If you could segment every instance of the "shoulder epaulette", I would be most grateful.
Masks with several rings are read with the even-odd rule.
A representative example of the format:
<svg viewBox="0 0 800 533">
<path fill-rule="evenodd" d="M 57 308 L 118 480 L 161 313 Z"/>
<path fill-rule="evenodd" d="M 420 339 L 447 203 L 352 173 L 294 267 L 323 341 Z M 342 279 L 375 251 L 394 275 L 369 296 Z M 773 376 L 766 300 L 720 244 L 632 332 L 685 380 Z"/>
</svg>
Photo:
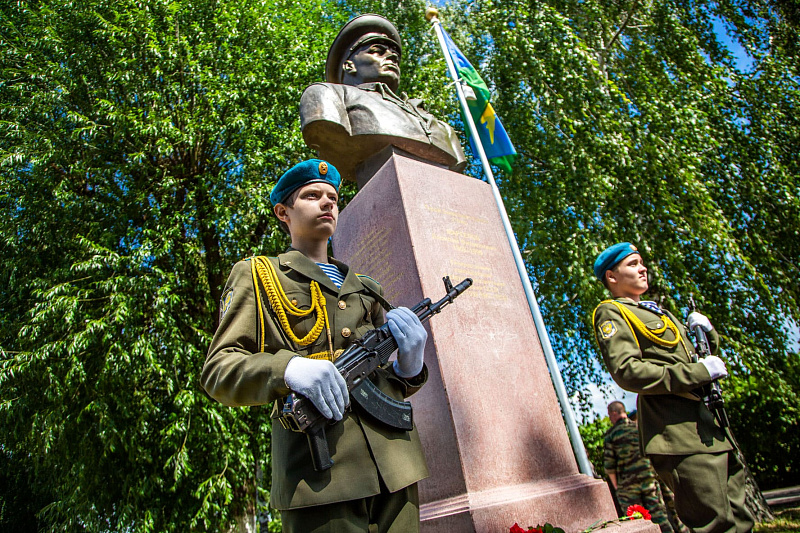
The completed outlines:
<svg viewBox="0 0 800 533">
<path fill-rule="evenodd" d="M 374 288 L 369 286 L 369 284 L 362 284 L 367 290 L 379 303 L 387 312 L 395 307 L 390 303 Z M 380 283 L 367 275 L 359 274 L 355 275 L 360 279 L 366 279 L 372 281 L 382 292 L 382 287 Z"/>
<path fill-rule="evenodd" d="M 370 280 L 379 286 L 381 285 L 378 281 L 373 278 L 369 276 L 364 274 L 360 274 L 356 273 L 356 276 L 360 278 L 365 278 Z"/>
<path fill-rule="evenodd" d="M 608 299 L 600 302 L 594 309 L 592 313 L 593 321 L 594 323 L 594 317 L 596 316 L 597 310 L 604 304 L 611 303 L 614 301 L 610 299 Z"/>
<path fill-rule="evenodd" d="M 278 257 L 274 256 L 252 255 L 245 258 L 242 261 L 248 262 L 252 260 L 258 259 L 260 258 L 270 260 L 274 260 Z"/>
</svg>

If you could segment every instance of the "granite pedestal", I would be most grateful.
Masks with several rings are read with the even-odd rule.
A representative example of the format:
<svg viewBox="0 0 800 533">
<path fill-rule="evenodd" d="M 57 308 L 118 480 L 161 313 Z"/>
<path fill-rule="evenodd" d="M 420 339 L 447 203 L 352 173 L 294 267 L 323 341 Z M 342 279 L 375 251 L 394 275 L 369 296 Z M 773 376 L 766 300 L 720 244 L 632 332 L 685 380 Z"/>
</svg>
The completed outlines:
<svg viewBox="0 0 800 533">
<path fill-rule="evenodd" d="M 395 305 L 411 306 L 426 296 L 435 302 L 445 294 L 442 277 L 449 274 L 454 284 L 469 276 L 475 284 L 429 323 L 429 338 L 424 357 L 430 371 L 429 383 L 411 399 L 432 476 L 420 483 L 422 529 L 426 532 L 506 532 L 516 522 L 523 526 L 551 523 L 570 532 L 582 531 L 597 521 L 617 518 L 613 502 L 604 482 L 579 473 L 534 324 L 489 185 L 481 181 L 393 153 L 383 163 L 341 213 L 333 245 L 335 257 L 382 282 L 386 298 Z M 639 520 L 612 527 L 616 530 L 659 532 L 652 523 Z"/>
</svg>

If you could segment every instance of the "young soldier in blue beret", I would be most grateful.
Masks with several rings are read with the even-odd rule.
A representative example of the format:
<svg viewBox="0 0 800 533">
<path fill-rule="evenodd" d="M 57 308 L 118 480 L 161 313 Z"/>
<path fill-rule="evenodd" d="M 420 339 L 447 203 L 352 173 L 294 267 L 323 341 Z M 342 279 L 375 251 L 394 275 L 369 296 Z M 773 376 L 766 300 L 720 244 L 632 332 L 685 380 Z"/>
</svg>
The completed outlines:
<svg viewBox="0 0 800 533">
<path fill-rule="evenodd" d="M 729 437 L 696 392 L 701 386 L 728 375 L 724 362 L 714 354 L 692 363 L 694 348 L 681 321 L 654 302 L 641 300 L 641 296 L 648 290 L 647 269 L 637 248 L 629 242 L 614 244 L 599 255 L 594 266 L 594 273 L 610 292 L 614 299 L 603 301 L 594 311 L 593 322 L 596 338 L 606 365 L 613 378 L 623 389 L 638 393 L 639 430 L 641 446 L 661 479 L 674 491 L 677 513 L 681 520 L 696 533 L 748 532 L 755 524 L 745 506 L 744 473 Z M 719 349 L 719 336 L 705 315 L 695 312 L 688 316 L 688 327 L 700 326 L 706 333 L 713 354 Z"/>
<path fill-rule="evenodd" d="M 355 340 L 384 323 L 381 286 L 369 277 L 363 276 L 327 255 L 327 243 L 337 227 L 339 172 L 327 162 L 315 159 L 296 164 L 280 178 L 270 196 L 276 217 L 291 236 L 291 249 L 277 257 L 255 257 L 235 264 L 222 294 L 219 324 L 202 371 L 202 385 L 211 396 L 227 406 L 246 406 L 273 403 L 271 505 L 281 511 L 284 532 L 324 532 L 417 531 L 420 525 L 416 482 L 429 475 L 417 433 L 393 429 L 376 421 L 350 401 L 345 382 L 332 362 Z M 385 393 L 399 401 L 417 391 L 427 381 L 427 369 L 422 360 L 427 334 L 416 315 L 405 307 L 390 310 L 385 317 L 399 345 L 397 361 L 378 370 L 371 379 Z M 327 427 L 327 438 L 334 465 L 325 472 L 314 471 L 306 435 L 290 431 L 281 423 L 282 399 L 293 391 L 307 397 L 325 417 L 338 422 Z"/>
</svg>

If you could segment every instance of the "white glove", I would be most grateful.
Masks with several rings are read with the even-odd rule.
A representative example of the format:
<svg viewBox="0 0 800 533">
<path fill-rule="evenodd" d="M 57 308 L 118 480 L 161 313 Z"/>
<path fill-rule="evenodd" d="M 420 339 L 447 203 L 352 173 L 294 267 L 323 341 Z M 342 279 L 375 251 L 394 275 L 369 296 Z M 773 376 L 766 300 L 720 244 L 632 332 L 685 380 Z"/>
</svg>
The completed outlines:
<svg viewBox="0 0 800 533">
<path fill-rule="evenodd" d="M 692 331 L 696 326 L 700 326 L 705 332 L 710 332 L 713 328 L 708 318 L 704 315 L 700 313 L 695 311 L 690 314 L 687 318 L 687 325 Z"/>
<path fill-rule="evenodd" d="M 705 366 L 709 373 L 712 380 L 727 377 L 728 373 L 724 362 L 719 357 L 711 355 L 699 360 L 699 362 Z"/>
<path fill-rule="evenodd" d="M 398 357 L 394 364 L 395 373 L 402 378 L 409 378 L 417 376 L 423 370 L 424 356 L 424 350 L 427 338 L 427 332 L 416 315 L 410 309 L 403 307 L 390 310 L 387 315 L 388 326 L 398 345 Z"/>
<path fill-rule="evenodd" d="M 338 421 L 342 419 L 346 407 L 349 403 L 349 395 L 345 381 L 332 362 L 325 360 L 317 360 L 296 356 L 289 361 L 284 373 L 284 379 L 288 387 L 295 392 L 304 396 L 310 400 L 324 417 Z"/>
</svg>

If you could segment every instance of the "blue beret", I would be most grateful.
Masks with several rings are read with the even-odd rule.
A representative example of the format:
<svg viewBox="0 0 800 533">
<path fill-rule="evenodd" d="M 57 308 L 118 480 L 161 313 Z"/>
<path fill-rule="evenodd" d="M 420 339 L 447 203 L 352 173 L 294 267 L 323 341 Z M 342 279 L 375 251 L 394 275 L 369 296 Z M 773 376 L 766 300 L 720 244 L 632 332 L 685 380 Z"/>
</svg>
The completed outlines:
<svg viewBox="0 0 800 533">
<path fill-rule="evenodd" d="M 594 273 L 597 278 L 602 281 L 606 272 L 612 268 L 626 257 L 632 254 L 639 254 L 639 252 L 633 244 L 626 242 L 621 242 L 613 245 L 609 247 L 600 254 L 594 264 Z"/>
<path fill-rule="evenodd" d="M 334 187 L 338 192 L 341 181 L 341 177 L 339 171 L 331 164 L 319 159 L 311 159 L 297 164 L 283 174 L 274 187 L 270 195 L 270 200 L 273 205 L 283 202 L 289 195 L 302 186 L 309 183 L 320 182 L 328 183 Z"/>
</svg>

